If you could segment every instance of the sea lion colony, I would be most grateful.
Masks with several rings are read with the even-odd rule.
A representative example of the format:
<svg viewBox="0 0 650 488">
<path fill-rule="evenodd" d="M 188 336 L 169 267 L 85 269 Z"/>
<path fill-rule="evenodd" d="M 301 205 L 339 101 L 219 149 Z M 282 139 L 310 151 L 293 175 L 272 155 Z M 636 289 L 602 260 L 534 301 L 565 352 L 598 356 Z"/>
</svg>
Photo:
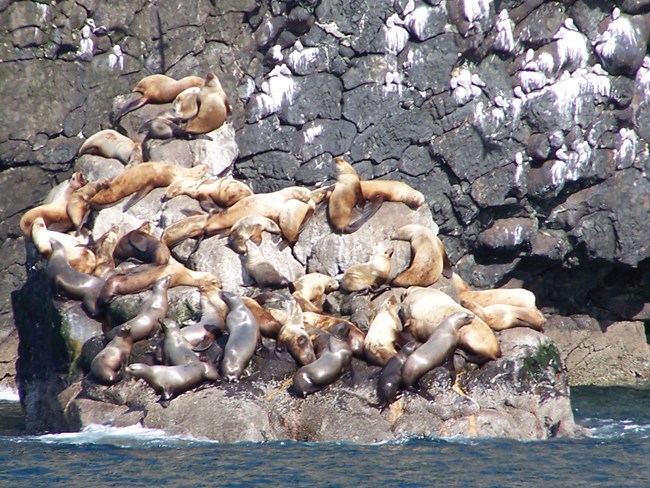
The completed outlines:
<svg viewBox="0 0 650 488">
<path fill-rule="evenodd" d="M 541 330 L 544 320 L 532 293 L 522 289 L 473 291 L 453 270 L 436 229 L 410 224 L 399 229 L 389 238 L 411 242 L 411 264 L 389 283 L 391 246 L 379 247 L 367 262 L 355 264 L 336 277 L 311 272 L 291 282 L 264 257 L 258 246 L 264 237 L 282 241 L 281 246 L 292 246 L 309 218 L 321 206 L 325 206 L 333 233 L 355 233 L 386 201 L 401 202 L 406 213 L 424 204 L 423 195 L 401 181 L 361 181 L 353 166 L 340 156 L 334 159 L 338 176 L 333 186 L 316 190 L 293 186 L 273 193 L 256 194 L 241 181 L 207 175 L 208 167 L 183 168 L 175 163 L 143 161 L 141 145 L 114 131 L 103 131 L 88 138 L 79 152 L 119 159 L 125 165 L 124 172 L 108 181 L 89 182 L 76 172 L 52 200 L 26 212 L 20 224 L 28 246 L 35 245 L 45 260 L 52 293 L 81 302 L 88 315 L 102 321 L 107 306 L 116 296 L 151 290 L 136 317 L 104 334 L 105 348 L 93 358 L 87 378 L 108 385 L 130 378 L 142 378 L 158 393 L 163 404 L 189 389 L 219 381 L 245 381 L 247 367 L 253 355 L 260 352 L 263 337 L 279 351 L 287 351 L 296 362 L 292 393 L 303 397 L 324 388 L 350 370 L 352 355 L 384 368 L 378 377 L 378 407 L 390 404 L 402 388 L 414 388 L 427 371 L 448 363 L 454 352 L 479 365 L 501 356 L 494 331 L 521 325 Z M 119 117 L 148 103 L 171 103 L 174 108 L 159 115 L 181 132 L 192 137 L 220 128 L 231 110 L 217 76 L 210 72 L 205 80 L 189 76 L 178 82 L 159 75 L 143 79 L 134 90 L 137 95 L 116 113 Z M 167 188 L 163 202 L 183 193 L 200 201 L 205 213 L 188 216 L 166 227 L 159 239 L 148 222 L 125 233 L 115 226 L 94 242 L 88 239 L 92 213 L 131 197 L 130 206 L 156 187 Z M 249 298 L 221 289 L 220 277 L 210 272 L 191 270 L 171 256 L 170 249 L 187 238 L 207 239 L 219 233 L 229 233 L 229 246 L 242 257 L 243 265 L 256 284 Z M 330 293 L 384 293 L 366 332 L 344 317 L 332 316 L 323 311 L 324 297 Z M 178 325 L 167 316 L 167 289 L 178 285 L 195 286 L 200 290 L 201 316 L 197 322 Z M 148 339 L 159 345 L 158 364 L 129 363 L 133 343 Z M 442 276 L 451 277 L 461 303 L 431 286 Z M 241 269 L 218 269 L 218 273 L 241 273 Z M 217 353 L 205 353 L 216 346 Z"/>
</svg>

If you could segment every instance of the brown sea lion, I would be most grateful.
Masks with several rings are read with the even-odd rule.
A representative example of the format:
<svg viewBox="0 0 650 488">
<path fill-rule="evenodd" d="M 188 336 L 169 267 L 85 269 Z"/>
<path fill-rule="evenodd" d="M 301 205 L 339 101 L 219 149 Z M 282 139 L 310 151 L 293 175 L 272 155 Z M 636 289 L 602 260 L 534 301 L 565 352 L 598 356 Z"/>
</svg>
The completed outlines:
<svg viewBox="0 0 650 488">
<path fill-rule="evenodd" d="M 515 327 L 529 327 L 539 331 L 543 329 L 545 318 L 541 311 L 536 308 L 524 307 L 506 304 L 495 304 L 484 306 L 461 297 L 460 302 L 462 306 L 472 312 L 484 321 L 494 330 L 503 330 Z"/>
<path fill-rule="evenodd" d="M 127 233 L 118 240 L 113 251 L 113 259 L 118 263 L 132 258 L 144 263 L 165 264 L 169 262 L 171 255 L 169 248 L 165 245 L 157 238 L 151 234 L 154 225 L 148 221 L 142 224 L 137 228 Z"/>
<path fill-rule="evenodd" d="M 205 175 L 209 166 L 201 164 L 191 168 L 186 168 L 173 163 L 161 162 L 145 162 L 125 169 L 123 173 L 111 179 L 109 187 L 100 191 L 92 198 L 90 203 L 92 208 L 99 209 L 115 204 L 123 198 L 127 196 L 133 195 L 130 201 L 125 205 L 124 210 L 128 209 L 155 188 L 168 186 L 179 178 L 190 177 L 200 178 Z"/>
<path fill-rule="evenodd" d="M 261 335 L 268 338 L 277 339 L 279 333 L 284 324 L 275 318 L 272 313 L 261 305 L 255 300 L 253 298 L 241 296 L 241 299 L 253 315 L 259 326 Z"/>
<path fill-rule="evenodd" d="M 136 378 L 142 379 L 154 389 L 160 396 L 161 405 L 166 406 L 168 401 L 191 389 L 195 388 L 207 381 L 215 381 L 220 377 L 215 367 L 211 364 L 203 362 L 193 362 L 177 366 L 172 366 L 156 365 L 152 366 L 142 363 L 135 363 L 126 367 L 126 372 Z"/>
<path fill-rule="evenodd" d="M 58 241 L 64 248 L 66 257 L 70 265 L 76 270 L 82 273 L 90 274 L 94 272 L 97 262 L 96 256 L 88 247 L 88 239 L 80 236 L 74 236 L 60 232 L 52 231 L 47 229 L 43 218 L 39 216 L 34 221 L 32 225 L 32 230 L 31 239 L 34 245 L 41 255 L 48 260 L 52 252 L 51 239 Z"/>
<path fill-rule="evenodd" d="M 168 290 L 171 280 L 171 275 L 165 275 L 157 280 L 152 287 L 152 292 L 142 303 L 139 311 L 137 315 L 125 323 L 114 328 L 106 334 L 107 339 L 112 339 L 122 328 L 129 327 L 131 336 L 135 342 L 149 338 L 155 335 L 160 329 L 160 320 L 166 317 L 168 310 Z"/>
<path fill-rule="evenodd" d="M 412 341 L 407 343 L 389 360 L 380 373 L 378 377 L 377 387 L 378 405 L 380 408 L 384 408 L 394 401 L 399 390 L 403 386 L 402 377 L 402 368 L 407 358 L 416 350 L 419 343 Z"/>
<path fill-rule="evenodd" d="M 89 154 L 112 159 L 116 159 L 126 165 L 133 165 L 143 162 L 142 146 L 128 137 L 123 135 L 116 131 L 111 129 L 106 129 L 98 132 L 89 137 L 82 145 L 78 152 L 78 156 Z"/>
<path fill-rule="evenodd" d="M 298 369 L 293 378 L 293 389 L 299 396 L 304 398 L 308 395 L 317 391 L 334 382 L 343 374 L 351 369 L 352 353 L 347 338 L 349 331 L 349 326 L 344 323 L 339 323 L 331 331 L 327 349 L 318 359 Z"/>
<path fill-rule="evenodd" d="M 314 351 L 313 345 L 305 328 L 302 315 L 302 311 L 298 303 L 292 299 L 287 320 L 279 332 L 277 342 L 278 346 L 285 348 L 299 365 L 303 366 L 312 362 L 316 359 Z"/>
<path fill-rule="evenodd" d="M 403 300 L 399 314 L 405 328 L 408 327 L 418 340 L 424 342 L 428 339 L 435 328 L 450 315 L 456 312 L 469 312 L 446 294 L 436 289 L 419 287 L 409 287 Z M 482 320 L 475 316 L 471 323 L 460 330 L 458 343 L 460 347 L 469 353 L 477 356 L 477 360 L 486 360 L 495 359 L 501 355 L 498 342 L 493 330 Z"/>
<path fill-rule="evenodd" d="M 113 257 L 113 251 L 118 239 L 118 230 L 119 224 L 115 224 L 94 242 L 92 248 L 96 256 L 96 260 L 97 264 L 93 273 L 96 276 L 101 278 L 106 276 L 115 269 L 115 263 Z"/>
<path fill-rule="evenodd" d="M 393 253 L 393 248 L 378 249 L 369 260 L 369 261 L 351 266 L 344 272 L 341 283 L 342 288 L 349 292 L 354 292 L 372 290 L 384 284 L 387 280 L 389 276 L 391 267 L 391 257 Z"/>
<path fill-rule="evenodd" d="M 66 207 L 66 211 L 71 222 L 79 234 L 86 223 L 90 209 L 90 201 L 96 193 L 106 188 L 110 185 L 110 181 L 107 177 L 93 182 L 88 182 L 80 188 L 73 192 L 68 201 Z"/>
<path fill-rule="evenodd" d="M 129 326 L 124 326 L 112 339 L 93 359 L 90 367 L 93 377 L 103 384 L 115 384 L 123 378 L 123 371 L 132 348 L 133 344 Z"/>
<path fill-rule="evenodd" d="M 453 313 L 436 326 L 428 340 L 409 355 L 404 364 L 401 371 L 402 381 L 405 386 L 412 386 L 416 384 L 423 375 L 432 369 L 442 364 L 454 351 L 458 342 L 459 331 L 462 327 L 469 326 L 474 318 L 474 314 L 464 311 Z"/>
<path fill-rule="evenodd" d="M 391 295 L 381 304 L 374 317 L 366 334 L 364 342 L 364 354 L 366 359 L 371 363 L 381 366 L 385 366 L 392 357 L 397 353 L 396 344 L 399 334 L 402 329 L 402 324 L 398 316 L 398 311 L 400 304 L 397 296 Z"/>
<path fill-rule="evenodd" d="M 289 280 L 276 269 L 271 262 L 266 259 L 258 247 L 250 241 L 246 241 L 246 252 L 244 255 L 244 268 L 250 276 L 259 287 L 273 289 L 286 287 L 290 284 Z"/>
<path fill-rule="evenodd" d="M 214 210 L 218 207 L 229 207 L 246 197 L 254 194 L 249 186 L 242 182 L 231 178 L 220 178 L 199 179 L 195 178 L 185 178 L 179 179 L 169 186 L 164 196 L 165 201 L 180 195 L 186 195 L 200 202 L 201 207 L 206 211 Z"/>
<path fill-rule="evenodd" d="M 348 340 L 352 351 L 355 357 L 364 358 L 364 349 L 365 333 L 358 328 L 355 324 L 347 320 L 337 317 L 321 313 L 307 312 L 303 312 L 303 320 L 306 328 L 311 327 L 316 327 L 330 332 L 337 324 L 344 323 L 349 327 Z"/>
<path fill-rule="evenodd" d="M 394 278 L 390 283 L 394 286 L 407 288 L 411 286 L 429 286 L 438 281 L 441 275 L 447 278 L 452 278 L 452 267 L 443 244 L 437 235 L 438 228 L 434 222 L 434 230 L 417 224 L 411 224 L 401 227 L 391 235 L 391 239 L 410 241 L 411 245 L 411 262 L 409 267 Z"/>
<path fill-rule="evenodd" d="M 364 210 L 362 216 L 352 223 L 352 214 L 354 208 L 361 205 L 365 202 L 361 190 L 360 179 L 355 169 L 341 157 L 334 158 L 337 171 L 337 180 L 333 190 L 329 196 L 328 207 L 328 216 L 331 223 L 337 232 L 346 233 L 350 233 L 354 232 L 373 215 L 380 208 L 381 204 L 380 200 L 375 201 L 371 206 Z"/>
<path fill-rule="evenodd" d="M 242 218 L 251 215 L 257 215 L 268 218 L 277 223 L 281 211 L 286 201 L 292 199 L 297 199 L 307 203 L 310 199 L 310 190 L 301 187 L 293 186 L 275 192 L 255 194 L 241 200 L 223 211 L 214 213 L 205 218 L 205 224 L 201 228 L 199 216 L 192 216 L 181 220 L 167 227 L 163 233 L 162 241 L 170 247 L 187 238 L 213 235 L 220 231 L 230 228 Z"/>
<path fill-rule="evenodd" d="M 198 111 L 196 115 L 181 125 L 182 129 L 189 134 L 205 134 L 217 129 L 223 125 L 231 111 L 226 95 L 216 74 L 211 72 L 207 74 L 204 86 L 202 87 L 197 96 L 197 101 Z"/>
<path fill-rule="evenodd" d="M 299 303 L 303 311 L 315 312 L 318 313 L 322 312 L 323 303 L 325 294 L 338 289 L 339 285 L 338 281 L 334 278 L 320 273 L 309 273 L 297 279 L 292 284 L 294 290 L 293 295 L 294 299 Z"/>
<path fill-rule="evenodd" d="M 73 225 L 66 210 L 69 199 L 74 192 L 86 184 L 86 180 L 81 172 L 75 172 L 66 182 L 52 201 L 43 204 L 33 208 L 24 213 L 20 220 L 19 225 L 25 239 L 27 240 L 31 239 L 31 228 L 36 217 L 42 217 L 48 229 L 62 232 L 66 232 L 72 229 Z"/>
<path fill-rule="evenodd" d="M 246 242 L 250 240 L 257 245 L 261 244 L 262 240 L 262 232 L 264 231 L 275 234 L 280 234 L 280 229 L 274 221 L 268 218 L 257 215 L 250 215 L 240 219 L 231 227 L 229 235 L 229 244 L 232 249 L 239 254 L 244 254 L 246 251 Z"/>
<path fill-rule="evenodd" d="M 393 202 L 401 202 L 406 204 L 413 209 L 420 207 L 425 201 L 423 194 L 401 181 L 373 179 L 375 180 L 361 180 L 361 194 L 365 200 L 379 200 Z"/>
<path fill-rule="evenodd" d="M 221 295 L 230 309 L 226 318 L 226 326 L 229 333 L 228 340 L 224 349 L 221 365 L 222 375 L 228 382 L 237 382 L 253 356 L 257 347 L 261 342 L 259 326 L 250 311 L 239 297 L 233 293 L 224 291 Z"/>
<path fill-rule="evenodd" d="M 168 76 L 160 74 L 154 74 L 143 78 L 137 83 L 131 92 L 141 94 L 130 100 L 123 106 L 117 110 L 114 116 L 114 120 L 118 120 L 124 115 L 149 103 L 155 104 L 172 103 L 176 96 L 184 90 L 191 87 L 202 87 L 206 81 L 202 78 L 197 76 L 189 76 L 176 80 Z"/>
</svg>

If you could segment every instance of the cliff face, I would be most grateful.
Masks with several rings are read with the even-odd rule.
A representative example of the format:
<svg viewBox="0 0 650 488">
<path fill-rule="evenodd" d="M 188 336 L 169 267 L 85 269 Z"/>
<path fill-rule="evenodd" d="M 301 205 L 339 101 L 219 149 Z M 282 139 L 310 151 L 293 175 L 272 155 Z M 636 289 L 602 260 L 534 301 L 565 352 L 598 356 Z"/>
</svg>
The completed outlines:
<svg viewBox="0 0 650 488">
<path fill-rule="evenodd" d="M 3 130 L 0 134 L 0 241 L 4 279 L 0 285 L 2 337 L 14 342 L 14 319 L 38 323 L 39 319 L 19 306 L 30 291 L 27 275 L 35 257 L 27 255 L 16 223 L 23 212 L 41 201 L 52 186 L 68 177 L 83 139 L 109 126 L 114 96 L 127 94 L 143 75 L 162 72 L 174 77 L 216 71 L 229 95 L 238 153 L 232 172 L 259 192 L 270 191 L 295 183 L 310 186 L 333 178 L 332 155 L 347 154 L 362 178 L 402 179 L 424 193 L 456 270 L 476 287 L 517 283 L 535 292 L 540 305 L 550 312 L 591 317 L 604 326 L 619 320 L 647 320 L 645 280 L 648 254 L 648 149 L 648 9 L 644 2 L 626 1 L 613 11 L 607 2 L 469 1 L 388 2 L 377 0 L 301 2 L 207 1 L 131 1 L 101 2 L 80 0 L 55 3 L 0 1 L 0 97 L 3 101 Z"/>
</svg>

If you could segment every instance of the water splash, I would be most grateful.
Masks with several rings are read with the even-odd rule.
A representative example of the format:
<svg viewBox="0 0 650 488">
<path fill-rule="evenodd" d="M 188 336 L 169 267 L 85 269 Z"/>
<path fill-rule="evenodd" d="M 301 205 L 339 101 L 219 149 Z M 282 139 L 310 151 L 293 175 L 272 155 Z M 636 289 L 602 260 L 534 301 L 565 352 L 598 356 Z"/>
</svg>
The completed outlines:
<svg viewBox="0 0 650 488">
<path fill-rule="evenodd" d="M 19 402 L 20 400 L 18 391 L 14 388 L 6 386 L 0 386 L 0 401 L 6 401 Z"/>
</svg>

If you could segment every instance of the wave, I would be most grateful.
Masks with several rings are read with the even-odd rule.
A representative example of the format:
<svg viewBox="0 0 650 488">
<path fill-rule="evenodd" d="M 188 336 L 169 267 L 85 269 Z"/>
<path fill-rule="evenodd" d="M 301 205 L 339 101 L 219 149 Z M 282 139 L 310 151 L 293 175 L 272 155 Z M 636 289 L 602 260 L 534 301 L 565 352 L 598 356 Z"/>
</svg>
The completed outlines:
<svg viewBox="0 0 650 488">
<path fill-rule="evenodd" d="M 19 402 L 20 400 L 18 390 L 14 388 L 6 386 L 0 386 L 0 401 L 4 401 Z"/>
<path fill-rule="evenodd" d="M 646 437 L 650 437 L 650 424 L 638 423 L 634 421 L 630 420 L 600 419 L 596 418 L 585 418 L 581 423 L 588 428 L 591 433 L 593 438 L 600 439 L 608 439 L 619 438 L 631 435 Z"/>
</svg>

